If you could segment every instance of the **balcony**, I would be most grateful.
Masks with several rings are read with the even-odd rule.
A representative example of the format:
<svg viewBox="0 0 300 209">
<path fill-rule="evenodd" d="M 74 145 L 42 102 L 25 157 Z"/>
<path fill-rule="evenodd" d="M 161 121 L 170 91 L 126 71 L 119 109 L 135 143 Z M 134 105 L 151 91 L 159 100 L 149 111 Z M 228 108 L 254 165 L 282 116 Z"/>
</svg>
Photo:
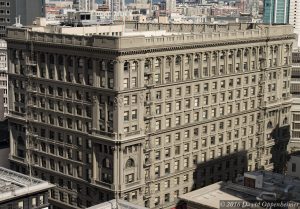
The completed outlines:
<svg viewBox="0 0 300 209">
<path fill-rule="evenodd" d="M 96 179 L 94 183 L 96 186 L 100 186 L 101 188 L 105 188 L 110 190 L 114 190 L 115 188 L 114 184 L 107 183 L 97 180 Z"/>
<path fill-rule="evenodd" d="M 37 64 L 37 62 L 33 60 L 27 60 L 26 65 L 29 66 L 36 66 Z"/>
<path fill-rule="evenodd" d="M 152 160 L 150 159 L 146 160 L 145 161 L 144 167 L 146 167 L 151 166 L 152 162 Z"/>
<path fill-rule="evenodd" d="M 125 137 L 127 137 L 135 135 L 138 135 L 142 132 L 138 130 L 139 131 L 134 131 L 127 133 L 125 133 Z"/>
<path fill-rule="evenodd" d="M 95 130 L 95 128 L 92 132 L 96 135 L 104 136 L 114 139 L 116 138 L 116 134 L 111 132 L 107 132 L 99 130 Z"/>
<path fill-rule="evenodd" d="M 145 107 L 146 106 L 148 106 L 153 104 L 153 101 L 147 100 L 144 102 Z"/>
</svg>

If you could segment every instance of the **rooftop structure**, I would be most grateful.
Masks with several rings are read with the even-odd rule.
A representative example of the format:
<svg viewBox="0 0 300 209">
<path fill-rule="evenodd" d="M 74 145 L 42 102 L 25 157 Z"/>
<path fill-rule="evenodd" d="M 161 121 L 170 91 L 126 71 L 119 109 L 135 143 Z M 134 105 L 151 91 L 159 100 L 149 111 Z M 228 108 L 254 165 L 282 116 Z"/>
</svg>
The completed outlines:
<svg viewBox="0 0 300 209">
<path fill-rule="evenodd" d="M 220 182 L 210 185 L 189 193 L 180 196 L 180 199 L 184 201 L 187 205 L 188 209 L 193 207 L 191 206 L 199 206 L 197 208 L 203 209 L 214 208 L 222 208 L 222 204 L 220 205 L 221 201 L 236 201 L 240 200 L 244 202 L 244 205 L 239 208 L 253 208 L 251 207 L 245 207 L 246 204 L 250 206 L 252 202 L 253 203 L 260 201 L 299 201 L 300 195 L 300 182 L 299 178 L 274 173 L 267 171 L 255 171 L 253 172 L 246 172 L 243 177 L 239 177 L 235 183 L 229 182 Z"/>
<path fill-rule="evenodd" d="M 93 206 L 86 209 L 148 209 L 142 206 L 136 205 L 132 203 L 122 200 L 118 200 L 117 202 L 114 198 L 114 200 L 112 200 L 96 205 Z"/>
<path fill-rule="evenodd" d="M 21 209 L 20 204 L 26 208 L 30 208 L 32 207 L 27 207 L 23 201 L 27 198 L 31 200 L 30 201 L 38 195 L 42 198 L 38 198 L 41 204 L 38 204 L 37 208 L 44 207 L 42 208 L 47 208 L 48 204 L 48 190 L 54 187 L 54 185 L 36 178 L 30 177 L 26 175 L 1 167 L 0 168 L 0 206 L 7 206 L 8 209 L 10 204 L 14 206 L 11 208 L 17 208 L 14 205 L 18 205 Z M 33 205 L 34 208 L 34 203 Z"/>
</svg>

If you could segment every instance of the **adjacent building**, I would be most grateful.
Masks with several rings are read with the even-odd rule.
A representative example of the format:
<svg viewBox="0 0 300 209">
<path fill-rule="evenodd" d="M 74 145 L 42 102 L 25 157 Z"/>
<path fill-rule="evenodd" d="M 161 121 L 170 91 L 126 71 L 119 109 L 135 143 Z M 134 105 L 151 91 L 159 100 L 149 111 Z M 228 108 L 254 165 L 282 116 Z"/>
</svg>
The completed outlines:
<svg viewBox="0 0 300 209">
<path fill-rule="evenodd" d="M 103 203 L 87 208 L 88 209 L 130 209 L 148 209 L 142 206 L 139 206 L 126 201 L 121 200 L 117 200 L 113 199 L 113 200 Z"/>
<path fill-rule="evenodd" d="M 287 175 L 295 177 L 300 178 L 300 152 L 298 151 L 291 153 L 290 158 L 287 164 Z"/>
<path fill-rule="evenodd" d="M 274 24 L 288 24 L 289 22 L 290 2 L 290 0 L 265 0 L 264 3 L 264 7 L 263 22 L 265 23 Z"/>
<path fill-rule="evenodd" d="M 7 46 L 6 41 L 0 39 L 0 101 L 0 121 L 4 120 L 4 118 L 8 113 L 8 90 L 7 71 Z"/>
<path fill-rule="evenodd" d="M 293 25 L 294 29 L 294 32 L 298 35 L 298 39 L 297 46 L 294 47 L 300 47 L 300 37 L 299 39 L 300 31 L 300 6 L 298 3 L 297 5 L 297 0 L 289 0 L 290 2 L 289 19 L 289 24 Z"/>
<path fill-rule="evenodd" d="M 11 142 L 10 164 L 14 170 L 28 172 L 28 165 L 32 165 L 32 175 L 58 185 L 51 191 L 50 202 L 57 208 L 78 208 L 87 207 L 116 198 L 150 208 L 171 208 L 175 206 L 180 195 L 216 182 L 235 179 L 239 174 L 261 168 L 281 172 L 286 161 L 286 147 L 289 137 L 291 100 L 290 87 L 292 44 L 295 38 L 292 26 L 286 25 L 273 26 L 250 24 L 209 25 L 205 24 L 149 24 L 127 23 L 127 31 L 119 30 L 107 34 L 98 29 L 75 27 L 73 31 L 81 31 L 82 35 L 71 35 L 72 27 L 56 26 L 9 28 L 7 33 L 9 72 L 9 126 Z"/>
<path fill-rule="evenodd" d="M 95 0 L 74 0 L 73 3 L 75 7 L 78 7 L 76 8 L 80 11 L 92 11 L 96 9 L 96 4 Z"/>
<path fill-rule="evenodd" d="M 263 171 L 256 171 L 254 172 L 246 172 L 244 176 L 240 177 L 234 182 L 219 182 L 180 196 L 183 205 L 186 205 L 186 209 L 217 209 L 232 208 L 236 209 L 249 208 L 257 208 L 259 209 L 266 208 L 265 206 L 270 203 L 273 204 L 280 203 L 290 205 L 283 208 L 291 208 L 296 209 L 300 208 L 299 202 L 294 201 L 299 201 L 300 195 L 299 193 L 300 183 L 299 179 L 295 177 Z"/>
<path fill-rule="evenodd" d="M 0 167 L 0 209 L 16 208 L 19 209 L 48 209 L 50 205 L 48 201 L 48 190 L 55 186 L 39 179 L 33 178 L 13 171 L 2 167 Z"/>
<path fill-rule="evenodd" d="M 23 1 L 17 0 L 2 0 L 4 1 L 0 1 L 0 37 L 5 37 L 6 27 L 12 25 L 16 22 L 15 18 L 20 16 L 20 23 L 24 25 L 31 25 L 33 21 L 36 17 L 40 17 L 45 16 L 45 9 L 44 11 L 45 1 L 43 0 L 21 0 Z"/>
<path fill-rule="evenodd" d="M 292 95 L 293 99 L 293 100 L 291 111 L 292 118 L 291 131 L 291 139 L 289 143 L 289 149 L 292 153 L 293 152 L 300 150 L 300 50 L 294 50 L 292 54 L 292 61 L 291 82 L 291 86 L 290 91 Z"/>
</svg>

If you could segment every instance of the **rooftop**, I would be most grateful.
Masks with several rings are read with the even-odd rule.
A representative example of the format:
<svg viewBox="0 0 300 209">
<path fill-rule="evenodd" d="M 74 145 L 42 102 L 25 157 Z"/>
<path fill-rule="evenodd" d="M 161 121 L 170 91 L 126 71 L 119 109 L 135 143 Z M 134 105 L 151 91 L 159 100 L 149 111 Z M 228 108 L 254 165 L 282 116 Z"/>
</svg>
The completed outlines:
<svg viewBox="0 0 300 209">
<path fill-rule="evenodd" d="M 34 178 L 28 176 L 8 169 L 1 167 L 0 168 L 0 202 L 5 201 L 12 199 L 18 198 L 20 196 L 31 193 L 35 192 L 44 191 L 54 187 L 54 185 L 42 180 Z"/>
<path fill-rule="evenodd" d="M 253 172 L 246 172 L 243 177 L 239 177 L 235 183 L 229 182 L 219 182 L 180 196 L 180 199 L 188 203 L 192 203 L 197 204 L 204 206 L 209 206 L 213 208 L 220 208 L 220 200 L 242 200 L 251 203 L 258 200 L 276 200 L 299 201 L 300 197 L 300 179 L 298 178 L 275 173 L 267 171 L 255 171 Z M 250 183 L 254 180 L 254 184 Z M 247 178 L 247 181 L 244 179 Z"/>
<path fill-rule="evenodd" d="M 194 49 L 195 43 L 199 44 L 214 41 L 235 42 L 239 40 L 264 39 L 272 37 L 281 37 L 294 39 L 293 27 L 289 25 L 277 25 L 269 26 L 269 25 L 241 23 L 237 24 L 176 24 L 145 24 L 131 23 L 126 25 L 126 29 L 123 28 L 123 25 L 99 25 L 91 27 L 70 27 L 52 26 L 51 30 L 45 29 L 45 27 L 22 27 L 18 28 L 14 27 L 8 28 L 7 33 L 7 40 L 11 39 L 29 41 L 57 44 L 59 45 L 63 44 L 84 47 L 82 46 L 101 48 L 113 50 L 138 48 L 143 49 L 159 48 L 167 46 L 172 48 L 175 45 L 191 45 Z M 82 34 L 80 35 L 73 35 L 75 34 Z"/>
<path fill-rule="evenodd" d="M 220 201 L 227 201 L 225 200 L 236 201 L 248 199 L 255 200 L 255 196 L 245 193 L 241 193 L 240 191 L 236 191 L 231 187 L 232 185 L 231 183 L 219 182 L 216 183 L 205 187 L 183 195 L 179 197 L 182 200 L 186 202 L 190 202 L 204 206 L 207 206 L 211 208 L 220 208 Z"/>
<path fill-rule="evenodd" d="M 114 200 L 109 201 L 90 207 L 86 209 L 115 209 L 117 205 L 118 207 L 116 208 L 121 209 L 148 209 L 142 206 L 139 206 L 123 200 L 118 200 L 117 202 L 114 198 Z"/>
</svg>

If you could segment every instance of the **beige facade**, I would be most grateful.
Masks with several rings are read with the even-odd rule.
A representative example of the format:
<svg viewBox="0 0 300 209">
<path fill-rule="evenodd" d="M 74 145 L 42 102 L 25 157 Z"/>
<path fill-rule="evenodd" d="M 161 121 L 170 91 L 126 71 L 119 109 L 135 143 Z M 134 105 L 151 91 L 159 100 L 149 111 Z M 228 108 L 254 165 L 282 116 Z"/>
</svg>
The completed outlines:
<svg viewBox="0 0 300 209">
<path fill-rule="evenodd" d="M 293 50 L 292 57 L 292 63 L 291 80 L 291 84 L 290 91 L 292 95 L 293 99 L 293 101 L 291 109 L 292 120 L 291 127 L 291 140 L 290 138 L 289 148 L 291 152 L 299 151 L 300 149 L 300 50 Z"/>
<path fill-rule="evenodd" d="M 284 153 L 289 131 L 291 100 L 289 87 L 290 79 L 292 43 L 295 37 L 290 26 L 273 26 L 238 24 L 231 25 L 193 25 L 194 33 L 160 36 L 74 36 L 59 34 L 32 32 L 30 28 L 12 28 L 8 30 L 9 88 L 10 88 L 9 121 L 11 144 L 10 160 L 14 169 L 25 172 L 30 163 L 34 175 L 57 185 L 56 189 L 52 190 L 50 201 L 60 208 L 78 208 L 92 205 L 114 198 L 116 194 L 122 199 L 151 208 L 173 208 L 179 195 L 220 180 L 230 180 L 245 172 L 260 168 L 271 169 L 279 167 L 284 160 Z M 171 32 L 185 31 L 190 25 L 127 24 L 127 27 L 145 30 L 161 27 Z"/>
<path fill-rule="evenodd" d="M 1 95 L 3 103 L 0 104 L 2 106 L 0 112 L 1 117 L 3 120 L 2 116 L 6 116 L 8 113 L 8 95 L 7 91 L 8 86 L 7 69 L 7 46 L 6 41 L 0 39 L 0 89 L 3 90 L 3 94 Z"/>
</svg>

